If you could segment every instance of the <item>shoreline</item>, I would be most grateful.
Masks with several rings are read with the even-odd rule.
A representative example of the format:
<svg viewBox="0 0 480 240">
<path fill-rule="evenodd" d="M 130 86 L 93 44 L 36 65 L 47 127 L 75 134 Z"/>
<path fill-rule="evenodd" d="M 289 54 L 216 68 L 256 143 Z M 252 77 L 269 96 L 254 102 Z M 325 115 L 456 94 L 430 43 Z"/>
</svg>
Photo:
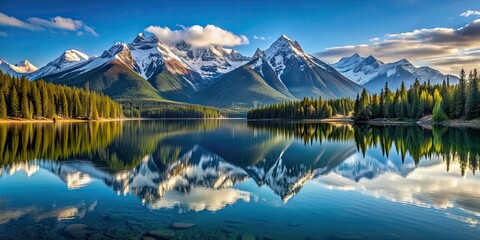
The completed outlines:
<svg viewBox="0 0 480 240">
<path fill-rule="evenodd" d="M 54 121 L 53 119 L 29 119 L 16 118 L 12 119 L 2 119 L 0 120 L 0 124 L 24 123 L 56 123 L 77 122 L 104 122 L 117 121 L 130 120 L 134 120 L 136 119 L 126 118 L 105 119 L 92 120 L 86 119 L 58 119 Z"/>
<path fill-rule="evenodd" d="M 381 119 L 372 119 L 355 123 L 354 120 L 349 117 L 335 117 L 337 118 L 319 119 L 283 119 L 279 118 L 269 119 L 247 119 L 247 121 L 256 122 L 254 121 L 263 122 L 277 122 L 281 121 L 288 122 L 313 123 L 332 123 L 355 124 L 368 124 L 378 126 L 384 126 L 401 125 L 405 126 L 412 125 L 418 125 L 426 128 L 430 128 L 430 130 L 432 126 L 441 126 L 459 128 L 465 127 L 470 128 L 480 128 L 480 119 L 470 120 L 448 120 L 443 122 L 435 123 L 431 121 L 431 119 L 426 120 L 424 119 L 415 120 L 409 119 L 405 120 L 391 119 L 393 120 Z"/>
<path fill-rule="evenodd" d="M 244 120 L 252 122 L 287 122 L 310 123 L 329 123 L 352 124 L 368 124 L 378 126 L 405 125 L 418 125 L 426 128 L 430 128 L 433 126 L 440 126 L 460 128 L 462 127 L 473 128 L 480 128 L 480 119 L 470 120 L 449 120 L 437 123 L 433 123 L 430 118 L 415 120 L 400 120 L 394 119 L 390 120 L 382 119 L 372 119 L 355 123 L 354 120 L 349 117 L 332 117 L 334 118 L 320 119 L 284 119 L 280 118 L 264 119 L 231 118 L 126 118 L 104 119 L 93 120 L 83 119 L 58 119 L 55 121 L 52 119 L 20 119 L 22 118 L 4 119 L 0 120 L 0 124 L 44 123 L 50 123 L 91 122 L 101 122 L 124 121 L 144 121 L 167 120 L 240 120 Z"/>
<path fill-rule="evenodd" d="M 79 122 L 100 122 L 123 121 L 135 121 L 135 120 L 139 121 L 150 120 L 148 121 L 157 120 L 242 120 L 247 118 L 125 118 L 103 119 L 92 120 L 86 119 L 58 119 L 54 121 L 53 119 L 31 119 L 13 118 L 8 119 L 0 119 L 0 124 L 4 124 L 27 123 L 56 123 Z"/>
</svg>

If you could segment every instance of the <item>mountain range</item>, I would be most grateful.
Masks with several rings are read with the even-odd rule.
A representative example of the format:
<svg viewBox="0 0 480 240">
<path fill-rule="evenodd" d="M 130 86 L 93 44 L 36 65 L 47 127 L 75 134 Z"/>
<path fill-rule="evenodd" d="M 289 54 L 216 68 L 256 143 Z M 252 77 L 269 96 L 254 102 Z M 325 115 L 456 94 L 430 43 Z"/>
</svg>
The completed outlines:
<svg viewBox="0 0 480 240">
<path fill-rule="evenodd" d="M 249 107 L 289 100 L 321 96 L 325 98 L 352 97 L 361 91 L 362 87 L 346 78 L 330 66 L 304 51 L 298 43 L 283 35 L 264 51 L 259 49 L 252 57 L 247 57 L 234 50 L 215 45 L 211 45 L 200 47 L 181 41 L 174 44 L 164 44 L 155 37 L 140 34 L 129 44 L 118 42 L 99 56 L 90 57 L 76 50 L 69 50 L 37 71 L 17 71 L 16 76 L 24 76 L 32 80 L 43 79 L 48 82 L 80 87 L 84 87 L 88 84 L 90 89 L 104 93 L 117 100 L 140 99 L 165 100 L 223 107 Z M 12 65 L 5 64 L 10 70 L 5 72 L 16 72 Z"/>
<path fill-rule="evenodd" d="M 391 89 L 398 88 L 403 80 L 408 87 L 416 78 L 423 82 L 429 80 L 433 83 L 440 83 L 448 76 L 428 67 L 416 67 L 405 59 L 392 63 L 384 63 L 371 56 L 365 58 L 357 54 L 343 58 L 335 64 L 328 65 L 312 55 L 305 53 L 299 43 L 283 35 L 264 50 L 258 49 L 252 57 L 247 57 L 234 50 L 217 45 L 194 46 L 184 41 L 167 44 L 161 42 L 153 35 L 147 36 L 141 33 L 129 44 L 118 42 L 98 56 L 90 57 L 79 51 L 72 49 L 66 51 L 45 66 L 38 69 L 27 61 L 13 65 L 0 59 L 0 70 L 15 76 L 24 76 L 31 80 L 43 79 L 48 82 L 79 87 L 88 87 L 92 90 L 102 92 L 114 99 L 124 101 L 135 100 L 174 101 L 226 108 L 235 107 L 256 107 L 261 105 L 310 97 L 336 98 L 343 97 L 353 97 L 365 87 L 372 92 L 379 92 L 387 81 Z M 449 75 L 450 81 L 454 83 L 459 79 Z"/>
<path fill-rule="evenodd" d="M 358 54 L 351 55 L 353 56 L 341 58 L 338 62 L 331 65 L 333 67 L 346 77 L 355 82 L 362 85 L 368 90 L 372 92 L 380 92 L 385 85 L 386 81 L 391 89 L 400 88 L 402 80 L 407 87 L 414 83 L 415 79 L 417 79 L 421 82 L 426 82 L 430 80 L 431 84 L 440 84 L 449 77 L 450 83 L 456 83 L 459 79 L 452 75 L 446 75 L 430 67 L 416 67 L 406 59 L 402 59 L 392 63 L 385 63 L 376 59 L 376 58 L 371 55 L 367 57 L 362 57 Z"/>
</svg>

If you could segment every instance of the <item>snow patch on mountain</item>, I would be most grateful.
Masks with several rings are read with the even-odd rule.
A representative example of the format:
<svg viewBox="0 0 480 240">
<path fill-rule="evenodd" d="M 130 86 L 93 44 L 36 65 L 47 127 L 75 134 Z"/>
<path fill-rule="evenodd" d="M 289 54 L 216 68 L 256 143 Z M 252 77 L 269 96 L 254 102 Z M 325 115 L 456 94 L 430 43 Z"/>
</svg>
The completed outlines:
<svg viewBox="0 0 480 240">
<path fill-rule="evenodd" d="M 28 78 L 34 80 L 70 69 L 90 59 L 86 54 L 85 54 L 76 50 L 71 49 L 66 51 L 60 56 L 45 66 L 32 73 L 27 75 Z"/>
<path fill-rule="evenodd" d="M 204 47 L 195 47 L 185 42 L 179 42 L 173 46 L 169 46 L 170 50 L 192 69 L 199 73 L 201 77 L 208 81 L 221 75 L 222 74 L 229 72 L 247 63 L 251 59 L 242 55 L 238 52 L 232 49 L 227 49 L 220 46 L 212 45 Z"/>
<path fill-rule="evenodd" d="M 9 63 L 6 61 L 2 59 L 0 59 L 0 69 L 3 73 L 8 74 L 12 76 L 17 77 L 25 75 L 29 73 L 35 72 L 35 71 L 39 69 L 26 60 L 20 62 L 14 65 Z"/>
<path fill-rule="evenodd" d="M 383 86 L 386 81 L 394 84 L 391 86 L 396 86 L 400 84 L 401 81 L 413 81 L 417 79 L 421 82 L 428 81 L 429 79 L 434 83 L 441 83 L 447 76 L 436 70 L 429 67 L 416 67 L 406 59 L 402 59 L 392 63 L 384 63 L 376 59 L 371 55 L 365 58 L 357 54 L 351 55 L 353 56 L 341 58 L 338 62 L 331 65 L 333 67 L 338 71 L 351 80 L 363 85 L 368 83 L 377 81 Z M 453 82 L 455 81 L 455 77 L 451 76 Z"/>
</svg>

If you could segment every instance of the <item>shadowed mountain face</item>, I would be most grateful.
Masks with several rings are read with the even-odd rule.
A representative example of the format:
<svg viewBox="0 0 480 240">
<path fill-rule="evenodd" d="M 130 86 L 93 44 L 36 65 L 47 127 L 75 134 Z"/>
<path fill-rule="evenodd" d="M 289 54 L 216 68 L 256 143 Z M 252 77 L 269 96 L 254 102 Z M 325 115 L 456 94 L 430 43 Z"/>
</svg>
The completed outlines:
<svg viewBox="0 0 480 240">
<path fill-rule="evenodd" d="M 266 186 L 286 202 L 300 192 L 304 185 L 313 179 L 332 174 L 357 182 L 375 179 L 387 173 L 405 177 L 414 172 L 419 165 L 426 166 L 420 160 L 433 154 L 447 163 L 459 161 L 462 174 L 478 170 L 479 148 L 467 143 L 479 142 L 477 131 L 456 129 L 438 128 L 427 130 L 418 127 L 382 127 L 283 122 L 278 123 L 211 120 L 207 121 L 138 121 L 98 123 L 69 123 L 56 126 L 49 124 L 42 125 L 26 124 L 18 126 L 0 125 L 0 152 L 3 166 L 0 170 L 0 175 L 23 171 L 31 176 L 41 169 L 47 170 L 60 178 L 69 189 L 77 189 L 88 185 L 94 180 L 100 180 L 116 192 L 134 194 L 151 208 L 172 207 L 170 201 L 184 201 L 190 197 L 196 198 L 214 194 L 226 194 L 231 197 L 229 201 L 210 205 L 204 209 L 216 210 L 240 199 L 250 199 L 248 193 L 231 189 L 235 186 L 251 179 L 259 186 Z M 438 164 L 442 161 L 434 161 L 430 164 Z"/>
</svg>

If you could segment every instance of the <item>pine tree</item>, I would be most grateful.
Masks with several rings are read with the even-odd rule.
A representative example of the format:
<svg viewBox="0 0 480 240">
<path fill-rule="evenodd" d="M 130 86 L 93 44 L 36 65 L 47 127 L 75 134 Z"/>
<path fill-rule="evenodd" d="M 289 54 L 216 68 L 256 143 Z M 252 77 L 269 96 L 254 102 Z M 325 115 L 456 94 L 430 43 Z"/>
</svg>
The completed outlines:
<svg viewBox="0 0 480 240">
<path fill-rule="evenodd" d="M 18 93 L 15 86 L 13 86 L 11 90 L 10 97 L 10 111 L 9 109 L 10 114 L 8 114 L 14 117 L 18 117 L 19 115 L 19 104 Z"/>
<path fill-rule="evenodd" d="M 6 119 L 7 117 L 7 106 L 5 98 L 3 91 L 0 91 L 0 119 Z"/>
<path fill-rule="evenodd" d="M 32 88 L 32 92 L 33 106 L 33 115 L 37 117 L 43 116 L 42 115 L 42 108 L 41 97 L 37 87 L 37 84 L 34 84 Z"/>
<path fill-rule="evenodd" d="M 471 119 L 476 118 L 480 116 L 480 99 L 478 81 L 476 76 L 474 77 L 472 76 L 473 78 L 470 84 L 465 106 L 465 113 L 467 117 L 467 118 Z M 471 75 L 476 75 L 476 69 L 473 74 Z"/>
<path fill-rule="evenodd" d="M 442 105 L 442 101 L 437 101 L 433 110 L 432 121 L 437 122 L 441 122 L 447 120 L 448 118 L 443 110 Z"/>
<path fill-rule="evenodd" d="M 21 103 L 21 108 L 20 110 L 23 118 L 27 118 L 28 119 L 30 115 L 29 102 L 25 88 L 22 88 Z"/>
<path fill-rule="evenodd" d="M 465 93 L 466 89 L 466 85 L 465 72 L 463 68 L 460 73 L 460 77 L 458 87 L 457 85 L 457 90 L 455 94 L 455 117 L 458 118 L 465 114 L 465 105 L 466 95 Z"/>
<path fill-rule="evenodd" d="M 61 114 L 62 116 L 67 118 L 69 117 L 68 112 L 69 114 L 68 102 L 65 92 L 66 91 L 62 91 L 61 102 L 61 108 L 62 106 Z"/>
</svg>

